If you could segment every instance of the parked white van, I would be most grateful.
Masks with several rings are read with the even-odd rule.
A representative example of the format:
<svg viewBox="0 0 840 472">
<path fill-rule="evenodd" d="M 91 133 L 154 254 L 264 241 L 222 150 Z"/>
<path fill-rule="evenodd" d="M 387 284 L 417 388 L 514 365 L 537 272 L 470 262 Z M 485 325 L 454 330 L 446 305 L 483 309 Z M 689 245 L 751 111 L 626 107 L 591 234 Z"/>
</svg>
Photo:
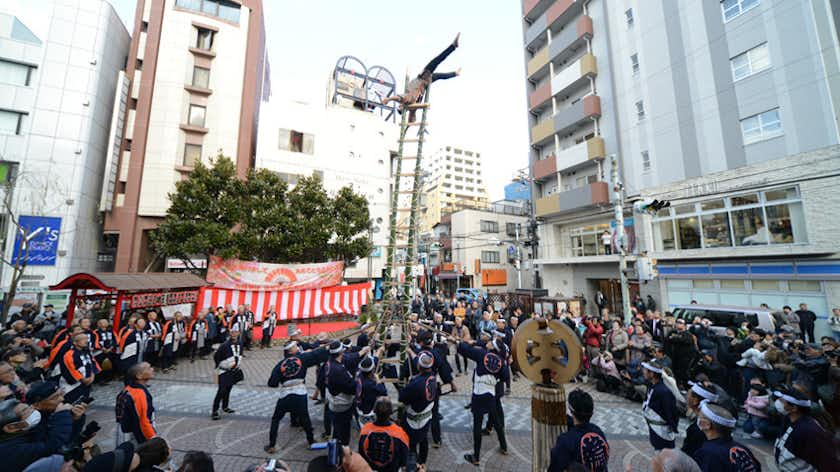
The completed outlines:
<svg viewBox="0 0 840 472">
<path fill-rule="evenodd" d="M 690 304 L 688 305 L 679 305 L 673 308 L 672 312 L 677 319 L 683 319 L 690 325 L 695 317 L 706 318 L 712 322 L 712 328 L 715 333 L 724 333 L 727 328 L 739 328 L 744 321 L 748 322 L 751 329 L 756 327 L 771 333 L 775 332 L 775 322 L 771 310 L 760 308 L 716 305 Z"/>
</svg>

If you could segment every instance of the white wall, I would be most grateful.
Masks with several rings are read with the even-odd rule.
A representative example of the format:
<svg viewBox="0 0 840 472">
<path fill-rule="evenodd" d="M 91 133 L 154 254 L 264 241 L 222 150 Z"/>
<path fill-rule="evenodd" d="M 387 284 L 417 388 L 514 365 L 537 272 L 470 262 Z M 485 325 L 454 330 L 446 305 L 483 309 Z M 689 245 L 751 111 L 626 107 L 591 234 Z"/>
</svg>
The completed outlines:
<svg viewBox="0 0 840 472">
<path fill-rule="evenodd" d="M 123 68 L 129 45 L 129 36 L 122 22 L 109 3 L 103 0 L 64 0 L 49 2 L 49 29 L 39 58 L 34 62 L 41 63 L 30 88 L 35 101 L 22 154 L 10 155 L 6 159 L 20 161 L 20 179 L 15 190 L 15 205 L 19 214 L 62 217 L 56 266 L 30 266 L 26 274 L 46 276 L 41 286 L 56 282 L 74 272 L 95 270 L 101 232 L 98 210 L 114 96 L 119 70 Z M 8 288 L 10 273 L 6 270 L 3 274 L 2 288 Z M 7 257 L 11 257 L 13 244 L 7 244 Z"/>
<path fill-rule="evenodd" d="M 256 163 L 256 167 L 283 173 L 308 176 L 317 170 L 323 173 L 324 186 L 328 192 L 335 192 L 348 185 L 368 199 L 370 215 L 380 230 L 373 235 L 373 244 L 381 248 L 381 256 L 373 259 L 371 273 L 374 278 L 380 276 L 384 264 L 389 232 L 390 183 L 391 167 L 390 153 L 396 146 L 399 126 L 385 121 L 377 115 L 354 109 L 331 105 L 324 107 L 302 102 L 278 101 L 264 102 L 261 107 Z M 314 154 L 297 153 L 279 149 L 279 129 L 287 129 L 314 135 Z M 344 275 L 348 278 L 366 278 L 368 273 L 368 259 L 362 259 L 354 267 L 348 268 Z"/>
<path fill-rule="evenodd" d="M 214 92 L 207 98 L 205 128 L 210 129 L 203 139 L 203 159 L 205 163 L 220 150 L 227 156 L 236 159 L 247 44 L 250 17 L 247 9 L 243 7 L 238 26 L 204 15 L 173 9 L 176 0 L 167 0 L 155 75 L 154 92 L 145 151 L 143 177 L 138 215 L 164 217 L 169 206 L 168 193 L 174 190 L 176 182 L 181 179 L 181 173 L 174 168 L 183 163 L 184 133 L 179 127 L 188 122 L 190 95 L 183 85 L 191 83 L 195 56 L 188 49 L 195 44 L 196 32 L 193 21 L 218 28 L 213 41 L 213 50 L 216 55 L 212 61 L 209 87 Z"/>
</svg>

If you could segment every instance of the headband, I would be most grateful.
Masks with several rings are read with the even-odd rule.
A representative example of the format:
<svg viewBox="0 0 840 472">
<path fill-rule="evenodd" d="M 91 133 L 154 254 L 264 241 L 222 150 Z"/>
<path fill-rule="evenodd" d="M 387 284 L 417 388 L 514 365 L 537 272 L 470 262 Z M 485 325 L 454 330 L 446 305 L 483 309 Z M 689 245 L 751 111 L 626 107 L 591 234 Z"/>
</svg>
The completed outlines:
<svg viewBox="0 0 840 472">
<path fill-rule="evenodd" d="M 418 362 L 419 366 L 423 368 L 430 368 L 433 366 L 434 362 L 434 358 L 430 355 L 426 353 L 421 353 L 419 357 Z"/>
<path fill-rule="evenodd" d="M 661 374 L 663 373 L 663 369 L 652 364 L 647 362 L 642 362 L 642 366 L 646 369 L 654 373 Z"/>
<path fill-rule="evenodd" d="M 711 421 L 722 426 L 732 429 L 736 427 L 737 423 L 737 419 L 731 418 L 731 419 L 722 417 L 714 413 L 708 405 L 710 404 L 709 400 L 703 400 L 700 404 L 700 408 L 703 415 Z"/>
<path fill-rule="evenodd" d="M 375 362 L 373 358 L 369 356 L 366 356 L 364 360 L 360 363 L 359 368 L 359 370 L 366 373 L 369 372 L 373 371 L 375 367 Z"/>
<path fill-rule="evenodd" d="M 344 351 L 345 350 L 345 346 L 343 344 L 339 343 L 337 347 L 330 347 L 329 351 L 331 355 L 332 354 L 338 354 Z"/>
<path fill-rule="evenodd" d="M 716 402 L 719 398 L 719 397 L 716 393 L 706 389 L 698 382 L 688 382 L 691 386 L 691 391 L 697 395 L 704 399 L 712 402 Z"/>
<path fill-rule="evenodd" d="M 811 401 L 807 399 L 799 399 L 792 396 L 779 391 L 775 391 L 774 395 L 792 404 L 807 408 L 811 408 Z"/>
<path fill-rule="evenodd" d="M 284 345 L 283 350 L 289 350 L 297 346 L 297 342 L 295 341 L 290 341 L 290 342 Z"/>
</svg>

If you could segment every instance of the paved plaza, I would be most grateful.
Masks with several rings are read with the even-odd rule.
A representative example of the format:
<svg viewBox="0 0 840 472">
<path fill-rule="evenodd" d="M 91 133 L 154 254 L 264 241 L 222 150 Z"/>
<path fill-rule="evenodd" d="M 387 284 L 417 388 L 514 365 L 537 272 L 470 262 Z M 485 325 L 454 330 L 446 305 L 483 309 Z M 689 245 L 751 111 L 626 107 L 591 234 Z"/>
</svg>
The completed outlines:
<svg viewBox="0 0 840 472">
<path fill-rule="evenodd" d="M 231 399 L 231 407 L 237 411 L 217 421 L 210 420 L 210 409 L 215 390 L 212 360 L 181 360 L 176 371 L 168 374 L 157 374 L 150 388 L 154 397 L 159 431 L 170 443 L 177 456 L 196 448 L 213 454 L 218 471 L 238 472 L 269 457 L 262 449 L 267 442 L 269 422 L 277 397 L 277 391 L 266 386 L 271 369 L 283 353 L 279 348 L 249 351 L 243 363 L 246 380 L 235 387 Z M 481 466 L 477 468 L 464 461 L 463 454 L 472 450 L 471 413 L 463 407 L 468 403 L 471 386 L 469 376 L 463 375 L 456 378 L 458 392 L 446 395 L 441 400 L 442 427 L 444 444 L 440 449 L 430 449 L 429 471 L 530 471 L 531 454 L 530 382 L 524 379 L 513 382 L 511 395 L 503 400 L 510 455 L 500 455 L 495 436 L 483 437 Z M 595 391 L 592 385 L 581 386 L 595 398 L 594 422 L 604 430 L 610 443 L 610 470 L 623 471 L 629 464 L 633 470 L 648 471 L 652 452 L 647 437 L 647 429 L 641 414 L 641 405 L 616 396 Z M 106 449 L 112 448 L 114 440 L 114 400 L 121 383 L 113 382 L 105 386 L 96 386 L 92 395 L 96 400 L 89 417 L 100 422 L 103 427 L 99 440 Z M 305 470 L 306 462 L 317 455 L 307 450 L 305 437 L 298 428 L 290 428 L 287 415 L 281 424 L 277 457 L 287 462 L 294 471 Z M 766 442 L 753 440 L 740 436 L 739 440 L 750 446 L 766 470 L 776 470 L 772 463 L 772 447 Z M 322 406 L 310 401 L 310 413 L 317 437 L 322 431 Z M 307 384 L 311 393 L 315 385 L 314 369 L 310 369 Z M 686 423 L 683 419 L 679 430 L 684 431 Z M 358 435 L 354 431 L 353 446 Z M 566 385 L 568 391 L 576 385 Z"/>
</svg>

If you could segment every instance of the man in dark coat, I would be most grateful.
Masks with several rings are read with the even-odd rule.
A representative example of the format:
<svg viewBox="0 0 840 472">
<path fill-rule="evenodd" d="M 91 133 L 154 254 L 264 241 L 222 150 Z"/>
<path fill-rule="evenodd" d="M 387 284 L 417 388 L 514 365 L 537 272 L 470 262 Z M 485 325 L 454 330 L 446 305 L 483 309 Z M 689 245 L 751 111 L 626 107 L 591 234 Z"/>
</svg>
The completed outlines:
<svg viewBox="0 0 840 472">
<path fill-rule="evenodd" d="M 694 336 L 686 329 L 685 321 L 681 319 L 676 319 L 676 330 L 668 335 L 665 342 L 667 353 L 673 361 L 673 369 L 674 375 L 678 383 L 682 386 L 686 386 L 689 376 L 689 370 L 695 360 L 696 348 Z"/>
<path fill-rule="evenodd" d="M 801 303 L 799 306 L 800 309 L 795 312 L 799 317 L 799 326 L 801 330 L 803 338 L 808 343 L 815 343 L 815 338 L 814 331 L 815 327 L 816 315 L 813 311 L 808 310 L 807 304 Z"/>
<path fill-rule="evenodd" d="M 234 413 L 235 411 L 229 407 L 230 394 L 234 385 L 244 379 L 244 374 L 241 368 L 242 350 L 242 346 L 239 339 L 240 333 L 239 328 L 233 327 L 230 331 L 230 336 L 218 349 L 214 354 L 214 360 L 217 371 L 218 381 L 218 389 L 213 401 L 212 420 L 219 420 L 221 417 L 219 411 L 220 404 L 225 413 Z"/>
</svg>

